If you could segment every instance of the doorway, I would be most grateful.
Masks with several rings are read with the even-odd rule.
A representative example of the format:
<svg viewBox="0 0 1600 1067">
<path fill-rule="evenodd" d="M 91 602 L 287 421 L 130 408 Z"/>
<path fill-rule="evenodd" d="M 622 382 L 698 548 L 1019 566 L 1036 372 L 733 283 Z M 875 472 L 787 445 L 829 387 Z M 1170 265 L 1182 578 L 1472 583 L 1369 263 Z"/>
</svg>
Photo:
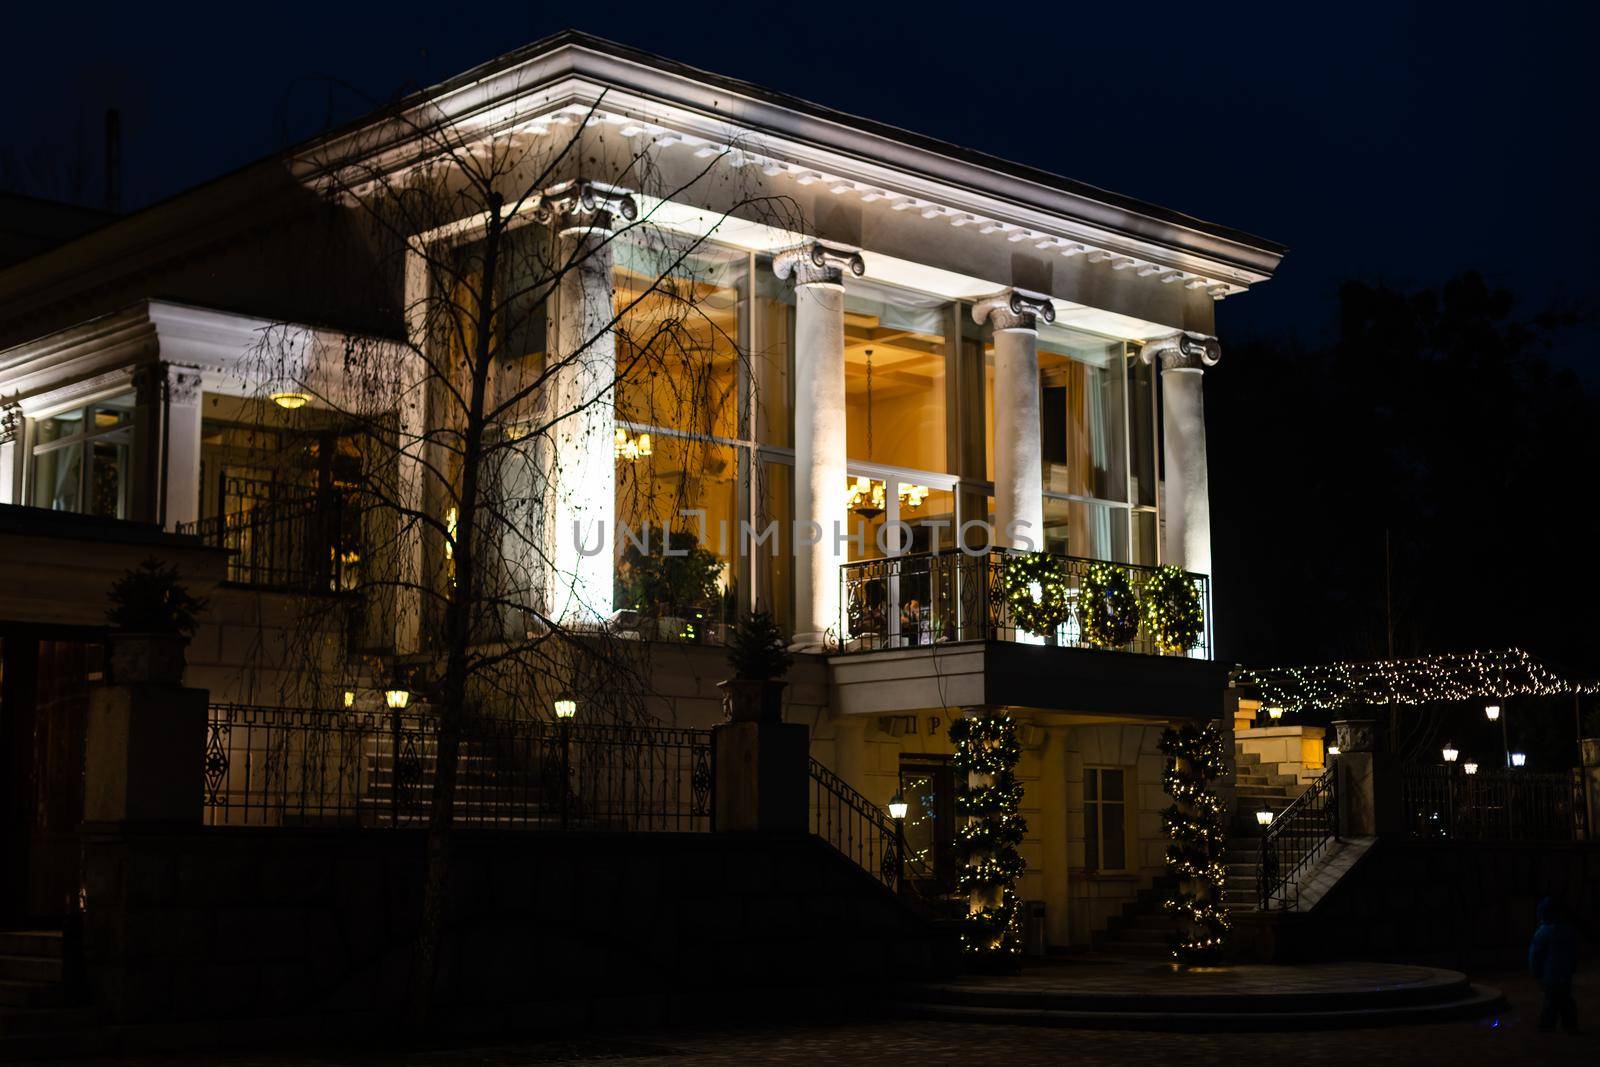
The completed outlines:
<svg viewBox="0 0 1600 1067">
<path fill-rule="evenodd" d="M 0 921 L 8 925 L 59 922 L 67 913 L 78 883 L 79 830 L 83 815 L 87 713 L 91 687 L 101 679 L 104 644 L 94 631 L 51 631 L 38 626 L 0 625 Z"/>
<path fill-rule="evenodd" d="M 901 754 L 899 769 L 899 794 L 908 805 L 904 825 L 907 876 L 919 894 L 930 897 L 943 897 L 955 893 L 957 866 L 954 852 L 957 782 L 949 756 L 925 754 Z"/>
</svg>

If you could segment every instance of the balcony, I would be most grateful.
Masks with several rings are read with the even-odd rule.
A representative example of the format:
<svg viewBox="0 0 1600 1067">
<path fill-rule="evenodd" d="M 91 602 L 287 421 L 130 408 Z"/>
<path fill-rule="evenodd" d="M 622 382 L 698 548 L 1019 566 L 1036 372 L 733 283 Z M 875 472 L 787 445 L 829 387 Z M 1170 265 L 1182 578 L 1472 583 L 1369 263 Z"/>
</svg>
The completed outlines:
<svg viewBox="0 0 1600 1067">
<path fill-rule="evenodd" d="M 226 580 L 234 584 L 285 591 L 333 594 L 352 590 L 356 585 L 361 558 L 359 510 L 339 491 L 294 492 L 271 483 L 229 478 L 223 495 L 227 510 L 178 527 L 178 532 L 198 536 L 205 544 L 228 551 Z"/>
<path fill-rule="evenodd" d="M 1160 568 L 1053 555 L 1062 590 L 1060 621 L 1052 627 L 1026 628 L 1009 604 L 1008 583 L 1028 590 L 1019 567 L 1029 554 L 993 548 L 980 554 L 957 552 L 912 554 L 850 563 L 841 568 L 840 650 L 847 653 L 934 646 L 972 641 L 1000 641 L 1067 648 L 1088 648 L 1149 655 L 1166 654 L 1206 660 L 1213 658 L 1209 576 L 1184 572 L 1199 603 L 1201 624 L 1197 639 L 1180 652 L 1161 646 L 1160 635 L 1153 633 L 1143 610 L 1161 574 Z M 1113 581 L 1125 582 L 1124 607 L 1131 609 L 1126 642 L 1085 625 L 1086 588 L 1096 567 L 1101 578 L 1114 571 Z M 1039 599 L 1043 591 L 1034 582 L 1029 595 Z"/>
<path fill-rule="evenodd" d="M 1178 717 L 1207 717 L 1217 713 L 1226 679 L 1227 666 L 1214 662 L 1209 582 L 1206 576 L 1148 567 L 1061 556 L 1050 557 L 1054 597 L 1026 579 L 1027 554 L 994 549 L 980 554 L 928 553 L 862 561 L 841 567 L 841 648 L 829 659 L 830 700 L 843 715 L 880 715 L 982 705 L 1121 721 L 1165 721 Z M 1194 640 L 1177 649 L 1154 633 L 1145 609 L 1158 588 L 1199 608 Z M 1054 626 L 1019 617 L 1008 594 L 1008 581 L 1019 594 L 1053 606 Z M 1107 586 L 1114 587 L 1119 626 L 1105 627 Z M 1102 607 L 1098 618 L 1084 625 L 1096 587 Z"/>
</svg>

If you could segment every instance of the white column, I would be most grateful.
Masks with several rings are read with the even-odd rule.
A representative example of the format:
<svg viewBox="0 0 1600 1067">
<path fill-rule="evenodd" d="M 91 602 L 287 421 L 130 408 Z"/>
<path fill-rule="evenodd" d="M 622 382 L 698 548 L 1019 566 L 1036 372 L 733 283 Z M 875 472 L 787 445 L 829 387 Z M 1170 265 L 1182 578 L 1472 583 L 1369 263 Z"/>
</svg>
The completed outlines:
<svg viewBox="0 0 1600 1067">
<path fill-rule="evenodd" d="M 546 192 L 545 199 L 555 215 L 565 271 L 560 281 L 556 366 L 551 380 L 549 416 L 557 420 L 552 430 L 553 447 L 546 475 L 552 510 L 551 582 L 546 595 L 546 612 L 564 625 L 597 625 L 613 612 L 615 517 L 615 357 L 612 228 L 617 215 L 630 222 L 639 215 L 635 200 L 625 191 L 596 183 L 576 182 Z"/>
<path fill-rule="evenodd" d="M 164 529 L 171 530 L 179 523 L 193 523 L 199 518 L 200 504 L 201 422 L 202 377 L 199 369 L 167 365 L 165 369 L 162 462 L 162 485 L 163 499 L 161 518 Z"/>
<path fill-rule="evenodd" d="M 843 270 L 860 277 L 865 266 L 857 249 L 814 242 L 778 253 L 772 267 L 779 278 L 793 278 L 796 296 L 796 320 L 794 361 L 796 474 L 794 479 L 795 645 L 822 645 L 838 637 L 840 623 L 840 586 L 843 549 L 847 449 L 843 325 L 844 305 Z"/>
<path fill-rule="evenodd" d="M 1210 575 L 1211 563 L 1208 481 L 1202 386 L 1203 369 L 1217 364 L 1221 348 L 1216 338 L 1184 332 L 1145 345 L 1140 356 L 1149 364 L 1160 358 L 1163 420 L 1164 490 L 1164 561 L 1195 573 Z"/>
<path fill-rule="evenodd" d="M 21 458 L 24 450 L 23 433 L 25 425 L 20 406 L 13 402 L 0 404 L 0 504 L 24 503 L 21 499 Z"/>
<path fill-rule="evenodd" d="M 393 399 L 398 420 L 393 495 L 397 506 L 427 514 L 432 503 L 425 487 L 428 415 L 428 367 L 424 355 L 428 345 L 428 301 L 434 297 L 430 290 L 427 250 L 413 245 L 406 253 L 404 284 L 405 313 L 408 343 L 401 352 Z M 392 572 L 380 577 L 395 584 L 388 588 L 386 608 L 395 651 L 402 654 L 420 651 L 424 602 L 421 589 L 426 579 L 421 523 L 401 521 L 399 509 L 390 508 L 395 514 L 384 517 L 384 529 L 370 529 L 375 517 L 368 516 L 366 534 L 381 543 L 381 538 L 393 537 Z"/>
<path fill-rule="evenodd" d="M 1000 547 L 1034 550 L 1044 549 L 1041 434 L 1037 332 L 1037 319 L 1053 323 L 1056 311 L 1047 296 L 1012 289 L 974 304 L 972 311 L 975 322 L 993 322 L 995 364 L 993 445 L 995 500 L 995 544 Z"/>
</svg>

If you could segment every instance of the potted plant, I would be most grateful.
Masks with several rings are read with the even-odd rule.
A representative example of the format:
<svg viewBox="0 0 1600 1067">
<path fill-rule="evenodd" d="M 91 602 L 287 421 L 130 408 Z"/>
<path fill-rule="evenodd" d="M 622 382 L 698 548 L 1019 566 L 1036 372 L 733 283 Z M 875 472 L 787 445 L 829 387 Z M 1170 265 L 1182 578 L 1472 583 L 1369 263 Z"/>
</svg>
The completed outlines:
<svg viewBox="0 0 1600 1067">
<path fill-rule="evenodd" d="M 781 722 L 782 693 L 787 684 L 782 679 L 793 661 L 779 628 L 768 612 L 757 611 L 741 618 L 733 627 L 727 655 L 734 676 L 720 684 L 726 695 L 725 702 L 730 722 Z"/>
<path fill-rule="evenodd" d="M 110 680 L 118 684 L 143 683 L 180 684 L 184 673 L 186 647 L 198 624 L 197 615 L 206 608 L 206 601 L 192 596 L 179 580 L 179 570 L 152 557 L 114 582 L 108 593 L 111 606 L 106 615 L 112 627 L 109 637 L 110 657 Z"/>
</svg>

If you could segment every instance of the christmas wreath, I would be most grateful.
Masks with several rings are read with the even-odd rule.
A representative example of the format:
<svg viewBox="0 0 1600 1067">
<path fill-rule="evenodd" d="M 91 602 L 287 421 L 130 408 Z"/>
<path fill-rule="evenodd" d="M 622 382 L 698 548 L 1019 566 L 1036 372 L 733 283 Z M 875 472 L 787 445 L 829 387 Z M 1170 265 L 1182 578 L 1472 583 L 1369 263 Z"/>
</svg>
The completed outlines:
<svg viewBox="0 0 1600 1067">
<path fill-rule="evenodd" d="M 1176 566 L 1163 566 L 1155 572 L 1145 586 L 1142 605 L 1145 627 L 1159 653 L 1167 655 L 1184 655 L 1200 640 L 1204 629 L 1204 613 L 1199 592 L 1193 579 Z"/>
<path fill-rule="evenodd" d="M 1081 633 L 1085 641 L 1098 647 L 1113 648 L 1128 644 L 1136 636 L 1139 622 L 1139 612 L 1126 569 L 1109 563 L 1099 562 L 1091 565 L 1080 583 L 1078 608 Z"/>
<path fill-rule="evenodd" d="M 1065 571 L 1057 558 L 1044 552 L 1007 556 L 1004 574 L 1008 614 L 1012 623 L 1019 628 L 1040 637 L 1050 637 L 1071 615 Z"/>
</svg>

